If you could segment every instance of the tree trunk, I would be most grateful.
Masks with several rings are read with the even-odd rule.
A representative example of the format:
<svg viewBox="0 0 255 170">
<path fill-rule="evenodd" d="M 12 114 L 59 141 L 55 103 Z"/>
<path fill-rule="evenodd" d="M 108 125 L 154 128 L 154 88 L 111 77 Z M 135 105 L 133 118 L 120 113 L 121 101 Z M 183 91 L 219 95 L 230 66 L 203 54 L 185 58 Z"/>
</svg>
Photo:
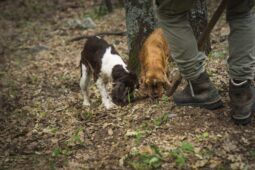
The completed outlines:
<svg viewBox="0 0 255 170">
<path fill-rule="evenodd" d="M 109 13 L 113 12 L 113 6 L 111 0 L 104 0 L 105 2 L 105 4 Z"/>
<path fill-rule="evenodd" d="M 206 0 L 197 0 L 195 5 L 194 8 L 190 11 L 189 15 L 189 19 L 195 36 L 197 40 L 199 40 L 198 39 L 202 33 L 208 22 L 207 17 L 208 19 L 207 9 Z M 205 39 L 205 44 L 203 50 L 206 54 L 209 54 L 210 50 L 211 52 L 211 47 L 210 40 L 209 37 L 206 41 Z"/>
<path fill-rule="evenodd" d="M 156 24 L 156 23 L 153 12 L 152 0 L 145 0 L 141 1 L 133 0 L 125 0 L 125 4 L 124 4 L 126 12 L 126 23 L 128 35 L 129 58 L 129 60 L 128 65 L 130 69 L 138 73 L 139 73 L 139 62 L 138 55 L 141 48 L 142 44 L 147 36 L 152 32 Z"/>
<path fill-rule="evenodd" d="M 128 66 L 132 70 L 139 73 L 139 62 L 138 55 L 142 45 L 144 41 L 148 34 L 152 32 L 156 24 L 156 21 L 154 17 L 152 6 L 152 0 L 145 0 L 141 1 L 133 0 L 125 0 L 126 20 L 126 24 L 128 35 L 129 58 Z M 189 18 L 195 35 L 197 39 L 201 34 L 207 23 L 207 9 L 205 0 L 198 0 L 194 7 L 189 14 Z M 207 43 L 205 50 L 207 54 L 210 50 L 210 42 L 208 38 Z"/>
<path fill-rule="evenodd" d="M 118 0 L 118 3 L 120 7 L 124 7 L 124 0 Z"/>
</svg>

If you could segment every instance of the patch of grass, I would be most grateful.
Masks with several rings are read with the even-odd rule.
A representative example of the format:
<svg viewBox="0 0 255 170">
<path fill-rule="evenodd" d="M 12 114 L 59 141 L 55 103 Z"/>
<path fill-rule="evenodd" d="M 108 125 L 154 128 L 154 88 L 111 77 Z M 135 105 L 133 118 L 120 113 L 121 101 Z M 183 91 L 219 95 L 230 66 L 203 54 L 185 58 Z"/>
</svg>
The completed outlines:
<svg viewBox="0 0 255 170">
<path fill-rule="evenodd" d="M 169 115 L 168 117 L 169 113 L 164 113 L 164 114 L 160 116 L 153 120 L 153 121 L 156 126 L 160 126 L 167 123 L 169 119 Z"/>
<path fill-rule="evenodd" d="M 208 132 L 205 132 L 201 134 L 196 136 L 196 137 L 199 141 L 208 140 L 209 138 L 210 137 Z"/>
<path fill-rule="evenodd" d="M 70 138 L 67 142 L 67 143 L 72 145 L 73 144 L 84 144 L 84 143 L 80 134 L 83 130 L 82 128 L 78 128 Z"/>
<path fill-rule="evenodd" d="M 162 161 L 162 156 L 160 152 L 160 149 L 155 145 L 151 145 L 150 147 L 151 153 L 142 153 L 138 151 L 129 154 L 129 155 L 125 161 L 127 165 L 131 167 L 132 169 L 137 170 L 149 170 L 158 169 L 161 167 Z"/>
<path fill-rule="evenodd" d="M 156 125 L 157 127 L 163 125 L 167 123 L 169 119 L 169 113 L 165 113 L 156 118 L 152 120 L 147 120 L 141 123 L 141 124 L 137 130 L 135 131 L 134 132 L 131 136 L 135 138 L 135 140 L 136 144 L 140 144 L 142 141 L 142 140 L 145 136 L 150 134 L 152 129 L 154 129 Z"/>
<path fill-rule="evenodd" d="M 139 130 L 138 130 L 135 136 L 135 140 L 136 144 L 140 144 L 144 135 L 144 132 Z"/>
<path fill-rule="evenodd" d="M 53 149 L 51 156 L 49 162 L 50 160 L 50 169 L 57 169 L 60 163 L 62 166 L 67 166 L 68 164 L 68 158 L 72 153 L 72 152 L 69 148 L 65 148 L 57 147 Z"/>
<path fill-rule="evenodd" d="M 128 101 L 129 105 L 131 102 L 131 98 L 132 94 L 128 91 Z"/>
<path fill-rule="evenodd" d="M 59 81 L 64 82 L 68 81 L 72 78 L 68 75 L 59 75 L 58 77 Z"/>
<path fill-rule="evenodd" d="M 253 157 L 251 158 L 255 160 L 255 148 L 250 151 L 250 156 Z"/>
<path fill-rule="evenodd" d="M 181 146 L 180 145 L 180 149 L 184 152 L 189 153 L 193 153 L 194 152 L 194 148 L 192 144 L 187 142 L 183 142 Z"/>
<path fill-rule="evenodd" d="M 187 142 L 183 142 L 180 146 L 175 149 L 171 151 L 170 150 L 170 155 L 174 160 L 176 164 L 179 168 L 181 168 L 185 166 L 188 159 L 187 155 L 189 154 L 193 154 L 194 152 L 194 148 L 192 144 Z"/>
<path fill-rule="evenodd" d="M 169 103 L 169 97 L 165 95 L 163 95 L 161 99 L 161 101 L 165 104 Z"/>
<path fill-rule="evenodd" d="M 61 146 L 58 146 L 52 149 L 51 156 L 51 160 L 52 160 L 51 164 L 52 168 L 56 167 L 56 161 L 59 164 L 60 161 L 62 165 L 67 166 L 69 157 L 73 154 L 73 149 L 72 151 L 73 146 L 77 145 L 83 145 L 84 143 L 84 142 L 81 135 L 82 128 L 78 128 L 71 136 L 70 138 L 63 143 L 62 144 Z M 56 128 L 55 130 L 57 130 Z"/>
<path fill-rule="evenodd" d="M 135 139 L 135 142 L 136 144 L 140 144 L 141 143 L 143 138 L 148 134 L 151 132 L 147 130 L 142 130 L 138 129 L 138 130 L 130 132 L 127 132 L 126 136 L 129 137 L 131 137 Z"/>
<path fill-rule="evenodd" d="M 50 130 L 49 131 L 54 134 L 58 131 L 58 129 L 53 127 L 48 129 Z"/>
<path fill-rule="evenodd" d="M 61 155 L 62 153 L 62 152 L 61 148 L 57 147 L 58 148 L 54 148 L 52 152 L 52 156 L 55 157 L 57 157 Z"/>
<path fill-rule="evenodd" d="M 177 149 L 170 152 L 172 158 L 173 157 L 177 166 L 180 167 L 180 168 L 185 166 L 187 159 L 187 157 L 180 151 L 182 150 Z"/>
<path fill-rule="evenodd" d="M 39 115 L 42 119 L 43 118 L 47 116 L 47 112 L 43 111 L 41 111 L 40 113 L 39 111 Z"/>
<path fill-rule="evenodd" d="M 140 154 L 138 155 L 137 156 L 137 160 L 133 162 L 131 162 L 129 163 L 132 168 L 136 170 L 146 170 L 159 168 L 161 166 L 161 162 L 160 158 L 159 158 L 156 156 L 149 155 L 145 154 Z"/>
<path fill-rule="evenodd" d="M 207 132 L 205 132 L 202 134 L 203 138 L 208 138 L 209 137 L 209 133 Z"/>
<path fill-rule="evenodd" d="M 94 113 L 86 111 L 81 113 L 83 115 L 81 115 L 84 120 L 88 120 L 92 118 L 93 114 Z"/>
<path fill-rule="evenodd" d="M 30 84 L 36 84 L 38 81 L 38 77 L 34 75 L 32 75 L 27 78 L 28 80 L 26 81 Z"/>
<path fill-rule="evenodd" d="M 142 124 L 140 125 L 140 129 L 147 131 L 151 130 L 152 129 L 152 125 L 149 125 L 151 124 L 147 121 L 146 121 L 142 122 Z"/>
<path fill-rule="evenodd" d="M 71 151 L 67 148 L 63 148 L 57 147 L 53 149 L 52 154 L 53 157 L 68 156 L 73 152 Z"/>
</svg>

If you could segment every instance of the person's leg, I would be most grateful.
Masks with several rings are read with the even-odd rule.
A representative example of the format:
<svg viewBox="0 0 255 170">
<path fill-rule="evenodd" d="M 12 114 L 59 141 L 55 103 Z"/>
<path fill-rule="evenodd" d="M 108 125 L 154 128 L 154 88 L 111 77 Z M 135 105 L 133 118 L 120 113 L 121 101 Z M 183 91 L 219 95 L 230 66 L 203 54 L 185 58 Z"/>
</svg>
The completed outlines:
<svg viewBox="0 0 255 170">
<path fill-rule="evenodd" d="M 173 58 L 177 65 L 182 75 L 189 83 L 189 84 L 184 91 L 175 93 L 174 96 L 174 100 L 177 105 L 188 105 L 204 107 L 211 109 L 214 109 L 222 105 L 218 92 L 213 85 L 210 80 L 206 72 L 205 73 L 204 62 L 206 55 L 203 53 L 198 51 L 197 42 L 194 35 L 193 31 L 188 20 L 188 12 L 192 7 L 195 0 L 156 0 L 156 10 L 159 26 L 163 29 L 165 36 L 166 40 L 167 40 L 172 53 L 171 53 Z"/>
<path fill-rule="evenodd" d="M 231 79 L 244 80 L 254 80 L 255 68 L 255 20 L 254 16 L 251 11 L 254 1 L 255 0 L 236 0 L 234 1 L 229 1 L 227 12 L 227 20 L 230 26 L 229 45 L 229 56 L 228 60 L 229 74 Z"/>
<path fill-rule="evenodd" d="M 230 78 L 229 87 L 229 92 L 231 107 L 231 115 L 235 122 L 239 124 L 246 124 L 250 122 L 255 95 L 254 96 L 253 89 L 252 81 L 254 78 L 255 72 L 255 19 L 251 9 L 254 5 L 254 0 L 236 0 L 234 1 L 229 1 L 227 8 L 227 20 L 230 26 L 229 44 L 229 48 L 228 69 Z"/>
<path fill-rule="evenodd" d="M 84 64 L 81 64 L 81 71 L 80 86 L 83 96 L 83 105 L 86 106 L 90 106 L 89 97 L 89 87 L 90 83 L 91 79 L 90 81 L 91 77 L 90 74 L 87 68 Z"/>
<path fill-rule="evenodd" d="M 110 108 L 114 107 L 114 102 L 113 104 L 112 99 L 108 93 L 106 88 L 106 84 L 105 83 L 101 77 L 99 77 L 96 82 L 97 88 L 98 88 L 102 98 L 102 102 L 103 104 L 106 108 L 107 109 L 112 109 Z"/>
<path fill-rule="evenodd" d="M 197 42 L 192 29 L 188 20 L 188 12 L 192 7 L 194 0 L 158 0 L 157 17 L 159 26 L 163 29 L 165 37 L 167 40 L 172 53 L 172 56 L 178 67 L 183 77 L 187 80 L 193 80 L 197 78 L 204 70 L 204 61 L 206 57 L 205 54 L 198 51 Z"/>
</svg>

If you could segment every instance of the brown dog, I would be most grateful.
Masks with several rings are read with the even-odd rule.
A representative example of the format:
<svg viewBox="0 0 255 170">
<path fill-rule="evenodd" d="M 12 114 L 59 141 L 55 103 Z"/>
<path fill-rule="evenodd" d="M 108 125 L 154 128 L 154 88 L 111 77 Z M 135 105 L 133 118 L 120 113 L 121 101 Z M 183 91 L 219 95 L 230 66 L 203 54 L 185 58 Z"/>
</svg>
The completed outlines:
<svg viewBox="0 0 255 170">
<path fill-rule="evenodd" d="M 142 84 L 145 89 L 145 93 L 151 97 L 151 98 L 155 98 L 162 97 L 165 88 L 170 86 L 170 83 L 168 79 L 169 73 L 168 64 L 168 60 L 170 52 L 168 45 L 164 37 L 162 29 L 158 28 L 153 31 L 145 41 L 140 52 L 139 56 L 141 67 L 141 80 Z"/>
</svg>

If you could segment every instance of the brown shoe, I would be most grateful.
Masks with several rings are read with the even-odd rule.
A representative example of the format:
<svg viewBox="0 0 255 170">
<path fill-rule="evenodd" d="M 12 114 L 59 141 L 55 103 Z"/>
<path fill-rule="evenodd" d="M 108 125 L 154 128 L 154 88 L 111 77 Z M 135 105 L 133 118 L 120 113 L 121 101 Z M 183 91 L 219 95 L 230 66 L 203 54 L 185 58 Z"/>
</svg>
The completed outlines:
<svg viewBox="0 0 255 170">
<path fill-rule="evenodd" d="M 230 80 L 229 85 L 229 92 L 230 102 L 231 112 L 231 116 L 235 123 L 238 124 L 245 125 L 251 123 L 252 113 L 255 109 L 253 109 L 255 105 L 255 91 L 254 87 L 251 82 L 251 80 L 240 81 L 234 80 Z"/>
<path fill-rule="evenodd" d="M 208 74 L 205 72 L 199 76 L 196 80 L 188 81 L 188 84 L 183 91 L 179 92 L 176 92 L 173 97 L 174 102 L 178 105 L 181 106 L 191 106 L 202 107 L 207 109 L 212 110 L 222 107 L 223 105 L 222 101 L 217 89 L 214 86 L 210 80 Z"/>
</svg>

